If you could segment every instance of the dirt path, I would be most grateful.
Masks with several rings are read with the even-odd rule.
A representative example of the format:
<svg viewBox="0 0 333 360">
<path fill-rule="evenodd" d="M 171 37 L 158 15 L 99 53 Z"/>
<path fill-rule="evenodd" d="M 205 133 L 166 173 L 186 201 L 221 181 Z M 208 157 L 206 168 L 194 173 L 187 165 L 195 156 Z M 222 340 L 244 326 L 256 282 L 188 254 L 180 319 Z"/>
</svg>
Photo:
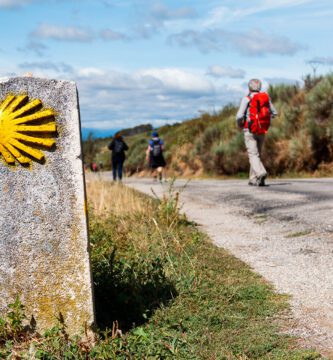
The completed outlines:
<svg viewBox="0 0 333 360">
<path fill-rule="evenodd" d="M 246 181 L 232 180 L 228 181 L 209 180 L 191 181 L 182 192 L 181 198 L 188 217 L 200 224 L 217 246 L 223 247 L 248 264 L 255 270 L 275 285 L 277 291 L 292 295 L 291 302 L 293 314 L 292 333 L 304 339 L 305 344 L 314 346 L 333 359 L 333 179 L 309 179 L 305 180 L 280 180 L 270 181 L 269 187 L 257 188 L 248 186 Z M 146 179 L 127 179 L 126 184 L 151 195 L 151 189 L 161 195 L 167 188 L 167 184 L 161 185 Z M 177 181 L 176 187 L 184 186 L 184 181 Z"/>
</svg>

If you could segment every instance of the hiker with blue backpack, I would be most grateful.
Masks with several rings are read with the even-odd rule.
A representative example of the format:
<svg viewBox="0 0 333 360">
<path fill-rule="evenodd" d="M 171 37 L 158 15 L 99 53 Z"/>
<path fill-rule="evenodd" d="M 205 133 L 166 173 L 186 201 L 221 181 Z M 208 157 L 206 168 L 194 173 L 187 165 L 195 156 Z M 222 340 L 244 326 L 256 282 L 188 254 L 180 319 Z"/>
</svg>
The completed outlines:
<svg viewBox="0 0 333 360">
<path fill-rule="evenodd" d="M 160 139 L 158 134 L 155 130 L 152 134 L 152 138 L 149 141 L 148 147 L 146 153 L 146 159 L 149 163 L 149 165 L 152 170 L 152 174 L 156 180 L 158 178 L 161 182 L 163 175 L 163 170 L 166 165 L 166 163 L 163 155 L 164 149 L 164 143 L 162 139 Z"/>
<path fill-rule="evenodd" d="M 109 144 L 108 149 L 112 151 L 112 164 L 113 180 L 116 181 L 118 174 L 118 178 L 120 182 L 122 180 L 123 172 L 123 165 L 126 157 L 125 155 L 125 151 L 129 150 L 128 146 L 123 139 L 123 138 L 119 133 L 115 135 L 115 136 L 111 143 Z"/>
<path fill-rule="evenodd" d="M 263 146 L 265 135 L 270 127 L 271 119 L 277 116 L 277 112 L 268 95 L 266 92 L 261 92 L 262 84 L 260 80 L 256 79 L 253 79 L 248 82 L 249 94 L 243 98 L 236 116 L 237 123 L 239 128 L 243 129 L 246 147 L 250 164 L 249 183 L 247 184 L 254 186 L 265 186 L 265 180 L 267 176 L 267 172 L 261 160 L 261 151 Z"/>
</svg>

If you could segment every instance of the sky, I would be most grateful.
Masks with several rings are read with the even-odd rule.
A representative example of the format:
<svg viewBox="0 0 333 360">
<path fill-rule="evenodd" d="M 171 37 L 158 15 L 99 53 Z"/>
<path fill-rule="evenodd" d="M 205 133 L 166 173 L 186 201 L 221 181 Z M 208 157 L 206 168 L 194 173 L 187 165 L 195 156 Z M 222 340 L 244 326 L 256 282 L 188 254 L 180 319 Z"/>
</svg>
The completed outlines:
<svg viewBox="0 0 333 360">
<path fill-rule="evenodd" d="M 238 103 L 246 91 L 246 83 L 253 77 L 262 79 L 266 88 L 269 84 L 302 82 L 302 78 L 312 71 L 311 63 L 318 66 L 317 73 L 326 73 L 333 70 L 333 57 L 332 26 L 333 6 L 332 0 L 177 0 L 0 0 L 0 77 L 17 76 L 30 72 L 37 77 L 72 80 L 77 83 L 80 100 L 82 127 L 94 129 L 119 129 L 150 122 L 155 127 L 196 117 L 205 111 L 212 112 L 219 110 L 228 103 Z"/>
</svg>

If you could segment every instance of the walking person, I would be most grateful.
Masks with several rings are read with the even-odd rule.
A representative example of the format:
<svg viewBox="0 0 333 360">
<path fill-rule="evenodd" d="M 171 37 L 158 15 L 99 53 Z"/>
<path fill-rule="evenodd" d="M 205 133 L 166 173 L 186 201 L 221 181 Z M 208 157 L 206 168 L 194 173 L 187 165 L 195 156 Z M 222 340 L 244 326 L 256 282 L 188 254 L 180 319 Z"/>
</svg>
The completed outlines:
<svg viewBox="0 0 333 360">
<path fill-rule="evenodd" d="M 277 116 L 277 112 L 268 95 L 266 92 L 261 92 L 262 82 L 257 79 L 253 79 L 248 82 L 249 94 L 243 98 L 236 116 L 237 123 L 239 128 L 243 129 L 245 142 L 250 164 L 249 185 L 256 186 L 265 186 L 265 180 L 267 176 L 267 172 L 261 160 L 261 153 L 265 136 L 268 130 L 273 117 Z"/>
<path fill-rule="evenodd" d="M 163 155 L 164 149 L 164 140 L 160 139 L 158 134 L 155 130 L 152 134 L 152 137 L 149 141 L 148 147 L 146 151 L 146 159 L 149 163 L 149 165 L 152 170 L 152 175 L 153 175 L 155 179 L 159 178 L 160 181 L 162 181 L 163 175 L 163 170 L 166 165 L 166 163 Z"/>
<path fill-rule="evenodd" d="M 129 150 L 128 146 L 123 139 L 123 138 L 120 134 L 116 134 L 114 138 L 108 147 L 112 152 L 112 164 L 113 180 L 116 181 L 118 175 L 118 180 L 120 181 L 122 180 L 123 172 L 123 165 L 126 157 L 125 155 L 125 151 Z"/>
</svg>

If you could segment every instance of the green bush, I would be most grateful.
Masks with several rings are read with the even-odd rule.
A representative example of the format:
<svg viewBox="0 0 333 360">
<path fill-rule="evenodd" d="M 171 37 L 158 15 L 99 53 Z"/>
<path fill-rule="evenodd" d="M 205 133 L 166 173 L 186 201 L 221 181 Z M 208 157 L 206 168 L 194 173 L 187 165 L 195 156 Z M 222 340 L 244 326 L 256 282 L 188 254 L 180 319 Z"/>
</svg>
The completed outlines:
<svg viewBox="0 0 333 360">
<path fill-rule="evenodd" d="M 313 168 L 313 156 L 311 142 L 310 138 L 307 134 L 303 132 L 303 133 L 299 134 L 291 139 L 289 143 L 289 152 L 290 156 L 289 169 L 297 171 L 310 170 Z"/>
<path fill-rule="evenodd" d="M 306 96 L 306 103 L 307 107 L 306 120 L 307 130 L 311 138 L 315 167 L 318 167 L 321 162 L 329 162 L 333 161 L 333 81 L 333 75 L 329 75 L 322 79 Z"/>
<path fill-rule="evenodd" d="M 146 138 L 141 136 L 140 134 L 133 142 L 129 143 L 129 149 L 126 154 L 127 159 L 125 163 L 125 167 L 128 173 L 131 175 L 137 172 L 144 170 L 147 165 L 145 160 L 146 156 L 146 150 L 148 146 L 148 142 Z"/>
<path fill-rule="evenodd" d="M 329 75 L 321 81 L 307 94 L 306 99 L 306 103 L 308 110 L 308 120 L 319 125 L 325 125 L 329 123 L 331 125 L 333 121 L 333 75 Z"/>
<path fill-rule="evenodd" d="M 298 84 L 292 85 L 280 84 L 279 84 L 272 86 L 271 84 L 269 87 L 268 92 L 270 96 L 272 102 L 274 103 L 279 101 L 285 104 L 288 104 L 292 98 L 300 92 L 300 87 Z"/>
<path fill-rule="evenodd" d="M 301 129 L 303 117 L 303 109 L 301 106 L 297 105 L 290 104 L 286 105 L 282 112 L 281 117 L 281 131 L 284 138 L 288 139 L 298 132 Z"/>
<path fill-rule="evenodd" d="M 243 133 L 239 132 L 228 141 L 223 141 L 213 147 L 212 151 L 214 155 L 214 168 L 217 173 L 230 175 L 241 172 L 247 171 L 249 167 L 248 162 L 248 157 L 246 152 Z"/>
</svg>

